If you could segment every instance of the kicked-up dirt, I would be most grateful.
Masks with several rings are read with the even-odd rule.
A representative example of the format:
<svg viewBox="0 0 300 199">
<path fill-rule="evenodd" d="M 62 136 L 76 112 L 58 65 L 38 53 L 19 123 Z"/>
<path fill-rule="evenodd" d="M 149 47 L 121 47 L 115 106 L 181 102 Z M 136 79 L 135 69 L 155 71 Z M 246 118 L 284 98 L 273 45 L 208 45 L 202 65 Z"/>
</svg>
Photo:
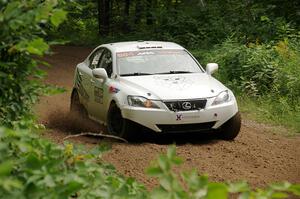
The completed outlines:
<svg viewBox="0 0 300 199">
<path fill-rule="evenodd" d="M 284 181 L 286 180 L 295 183 L 300 183 L 300 135 L 284 137 L 284 129 L 278 130 L 278 128 L 243 119 L 240 135 L 233 141 L 224 141 L 216 139 L 215 136 L 207 134 L 180 135 L 165 136 L 153 140 L 146 137 L 137 143 L 122 143 L 118 141 L 110 141 L 112 149 L 103 156 L 103 159 L 113 164 L 120 173 L 134 178 L 143 183 L 150 189 L 158 183 L 156 181 L 145 174 L 145 170 L 156 157 L 161 153 L 165 153 L 168 145 L 174 142 L 177 144 L 177 154 L 185 160 L 183 165 L 175 168 L 176 171 L 189 170 L 193 168 L 197 169 L 201 174 L 206 174 L 214 181 L 233 181 L 246 180 L 253 186 L 265 186 L 266 183 Z M 44 59 L 53 66 L 49 68 L 45 68 L 49 74 L 45 81 L 47 83 L 65 87 L 68 92 L 51 96 L 45 96 L 41 98 L 35 109 L 41 123 L 47 127 L 45 137 L 57 143 L 62 143 L 63 138 L 70 134 L 87 131 L 98 132 L 106 129 L 90 121 L 83 122 L 69 115 L 70 93 L 72 88 L 74 69 L 76 64 L 82 61 L 89 53 L 93 49 L 81 47 L 61 46 L 57 46 L 53 48 L 54 54 Z M 72 142 L 84 144 L 88 146 L 94 146 L 107 140 L 97 137 L 89 137 L 82 136 L 70 139 Z"/>
</svg>

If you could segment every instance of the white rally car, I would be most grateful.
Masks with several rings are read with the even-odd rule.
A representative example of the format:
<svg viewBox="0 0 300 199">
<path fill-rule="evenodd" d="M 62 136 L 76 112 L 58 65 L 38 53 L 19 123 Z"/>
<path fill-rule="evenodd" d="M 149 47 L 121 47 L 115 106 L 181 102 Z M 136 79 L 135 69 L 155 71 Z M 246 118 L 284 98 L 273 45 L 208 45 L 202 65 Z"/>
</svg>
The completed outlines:
<svg viewBox="0 0 300 199">
<path fill-rule="evenodd" d="M 208 63 L 205 71 L 194 57 L 180 45 L 169 42 L 145 41 L 135 41 L 106 44 L 96 47 L 84 61 L 76 66 L 74 86 L 71 96 L 71 111 L 106 125 L 109 133 L 121 137 L 128 138 L 139 133 L 138 126 L 146 127 L 158 133 L 169 133 L 200 132 L 206 130 L 217 130 L 223 139 L 232 140 L 237 136 L 240 130 L 241 120 L 236 100 L 231 90 L 230 90 L 210 75 L 218 69 L 218 65 L 214 63 Z"/>
</svg>

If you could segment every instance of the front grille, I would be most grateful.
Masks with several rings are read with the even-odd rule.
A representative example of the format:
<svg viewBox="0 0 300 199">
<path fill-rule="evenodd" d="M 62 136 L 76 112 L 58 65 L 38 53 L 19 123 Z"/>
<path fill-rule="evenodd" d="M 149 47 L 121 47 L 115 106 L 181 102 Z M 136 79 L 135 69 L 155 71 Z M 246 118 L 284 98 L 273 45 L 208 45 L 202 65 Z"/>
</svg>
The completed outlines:
<svg viewBox="0 0 300 199">
<path fill-rule="evenodd" d="M 185 124 L 176 124 L 172 125 L 158 124 L 157 127 L 163 131 L 161 132 L 168 133 L 175 133 L 192 132 L 196 132 L 208 130 L 211 130 L 215 123 L 216 122 L 205 122 L 207 123 L 203 123 Z"/>
<path fill-rule="evenodd" d="M 186 111 L 197 110 L 204 109 L 206 105 L 207 101 L 206 99 L 199 99 L 197 100 L 189 100 L 171 101 L 166 101 L 164 102 L 168 108 L 170 110 L 175 112 L 180 111 Z"/>
</svg>

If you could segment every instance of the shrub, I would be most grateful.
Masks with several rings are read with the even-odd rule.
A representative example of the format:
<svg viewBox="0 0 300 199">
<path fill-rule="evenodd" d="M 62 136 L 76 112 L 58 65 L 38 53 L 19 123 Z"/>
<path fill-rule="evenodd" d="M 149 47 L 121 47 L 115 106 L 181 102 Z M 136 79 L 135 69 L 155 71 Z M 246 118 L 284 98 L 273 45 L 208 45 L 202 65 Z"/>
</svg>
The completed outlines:
<svg viewBox="0 0 300 199">
<path fill-rule="evenodd" d="M 217 199 L 227 198 L 232 194 L 240 195 L 243 198 L 284 198 L 292 194 L 300 197 L 300 185 L 292 184 L 287 182 L 271 185 L 265 189 L 259 189 L 252 191 L 246 182 L 230 183 L 210 182 L 206 176 L 199 176 L 195 170 L 177 175 L 172 170 L 173 164 L 178 165 L 182 163 L 182 160 L 176 156 L 175 146 L 169 147 L 166 155 L 160 155 L 152 167 L 147 170 L 148 174 L 159 179 L 159 186 L 151 191 L 147 191 L 144 186 L 133 179 L 120 176 L 111 165 L 104 163 L 101 158 L 101 154 L 108 148 L 105 145 L 99 146 L 88 150 L 78 145 L 76 147 L 70 143 L 66 143 L 62 147 L 40 138 L 36 133 L 25 131 L 17 131 L 0 128 L 0 197 L 3 198 L 156 198 L 188 198 L 219 198 Z"/>
<path fill-rule="evenodd" d="M 36 133 L 25 131 L 16 131 L 0 128 L 0 198 L 71 198 L 69 197 L 79 198 L 144 198 L 145 194 L 145 188 L 133 179 L 119 176 L 111 165 L 106 164 L 101 160 L 100 155 L 106 147 L 99 147 L 86 151 L 78 146 L 75 148 L 71 143 L 64 146 L 59 146 L 42 139 Z"/>
<path fill-rule="evenodd" d="M 66 12 L 58 8 L 56 1 L 47 0 L 42 2 L 31 0 L 26 1 L 18 0 L 13 1 L 0 1 L 0 28 L 1 26 L 0 36 L 1 40 L 0 47 L 0 124 L 10 126 L 26 126 L 32 123 L 31 106 L 37 99 L 37 97 L 45 88 L 38 79 L 44 75 L 44 72 L 38 69 L 37 64 L 42 62 L 36 60 L 33 56 L 39 57 L 49 50 L 49 46 L 42 36 L 45 36 L 44 28 L 55 28 L 66 18 Z"/>
<path fill-rule="evenodd" d="M 217 62 L 220 66 L 220 71 L 217 75 L 217 77 L 238 91 L 245 93 L 251 96 L 260 96 L 269 94 L 274 96 L 287 97 L 291 99 L 295 102 L 300 98 L 300 79 L 298 75 L 300 71 L 299 67 L 300 63 L 300 52 L 298 48 L 300 41 L 298 40 L 290 40 L 286 39 L 273 44 L 274 43 L 266 44 L 258 44 L 249 43 L 247 46 L 239 43 L 233 39 L 228 39 L 220 45 L 215 47 L 213 51 L 206 52 L 206 56 L 203 56 L 206 62 Z M 297 103 L 291 103 L 294 105 Z"/>
<path fill-rule="evenodd" d="M 284 40 L 277 42 L 275 46 L 273 47 L 276 53 L 277 57 L 276 63 L 278 67 L 278 72 L 276 75 L 276 80 L 274 88 L 276 92 L 283 96 L 287 97 L 289 99 L 289 103 L 299 107 L 300 91 L 300 62 L 300 39 L 284 39 Z"/>
<path fill-rule="evenodd" d="M 215 62 L 219 63 L 219 71 L 214 75 L 229 87 L 234 90 L 236 94 L 240 96 L 240 105 L 242 110 L 252 110 L 252 114 L 257 116 L 253 118 L 261 117 L 265 121 L 286 126 L 299 132 L 300 100 L 300 51 L 299 47 L 300 41 L 298 36 L 290 35 L 289 37 L 266 44 L 258 43 L 250 43 L 246 45 L 239 43 L 235 38 L 230 38 L 221 44 L 216 46 L 211 50 L 199 50 L 192 52 L 202 63 Z M 246 101 L 253 100 L 251 108 L 249 103 L 245 103 L 241 99 Z"/>
</svg>

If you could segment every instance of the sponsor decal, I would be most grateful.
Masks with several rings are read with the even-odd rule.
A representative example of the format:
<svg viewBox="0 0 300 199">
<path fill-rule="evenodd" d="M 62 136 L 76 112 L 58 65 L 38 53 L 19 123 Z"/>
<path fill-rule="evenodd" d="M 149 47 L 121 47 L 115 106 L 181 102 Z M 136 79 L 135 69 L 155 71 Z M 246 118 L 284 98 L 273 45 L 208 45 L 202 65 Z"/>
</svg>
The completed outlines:
<svg viewBox="0 0 300 199">
<path fill-rule="evenodd" d="M 88 100 L 89 98 L 89 96 L 87 92 L 83 86 L 82 83 L 82 79 L 80 75 L 79 76 L 79 72 L 77 69 L 75 80 L 75 86 L 77 89 L 79 93 L 84 99 Z"/>
<path fill-rule="evenodd" d="M 135 56 L 136 54 L 136 53 L 132 51 L 133 52 L 123 52 L 117 53 L 117 56 L 118 58 L 127 57 Z"/>
<path fill-rule="evenodd" d="M 200 117 L 200 115 L 189 115 L 184 117 L 186 119 L 199 119 Z"/>
<path fill-rule="evenodd" d="M 115 87 L 111 86 L 109 88 L 109 92 L 112 93 L 117 93 L 121 90 Z"/>
<path fill-rule="evenodd" d="M 176 117 L 176 121 L 181 121 L 183 119 L 183 115 L 181 114 L 177 114 Z"/>
<path fill-rule="evenodd" d="M 194 84 L 195 82 L 195 80 L 191 78 L 187 78 L 183 76 L 170 76 L 166 75 L 164 76 L 153 76 L 153 79 L 155 79 L 155 82 L 156 84 L 165 88 L 168 88 L 172 90 L 177 90 L 182 91 L 188 88 Z"/>
<path fill-rule="evenodd" d="M 116 54 L 117 58 L 122 58 L 136 56 L 153 55 L 159 55 L 176 54 L 181 54 L 186 53 L 182 50 L 154 50 L 150 51 L 132 51 L 124 52 L 120 52 Z"/>
<path fill-rule="evenodd" d="M 150 51 L 144 51 L 146 52 L 141 52 L 137 54 L 138 56 L 143 55 L 151 55 L 156 54 L 154 52 Z"/>
<path fill-rule="evenodd" d="M 95 99 L 94 97 L 95 102 L 102 104 L 103 104 L 103 88 L 98 87 L 94 87 L 94 95 Z"/>
</svg>

